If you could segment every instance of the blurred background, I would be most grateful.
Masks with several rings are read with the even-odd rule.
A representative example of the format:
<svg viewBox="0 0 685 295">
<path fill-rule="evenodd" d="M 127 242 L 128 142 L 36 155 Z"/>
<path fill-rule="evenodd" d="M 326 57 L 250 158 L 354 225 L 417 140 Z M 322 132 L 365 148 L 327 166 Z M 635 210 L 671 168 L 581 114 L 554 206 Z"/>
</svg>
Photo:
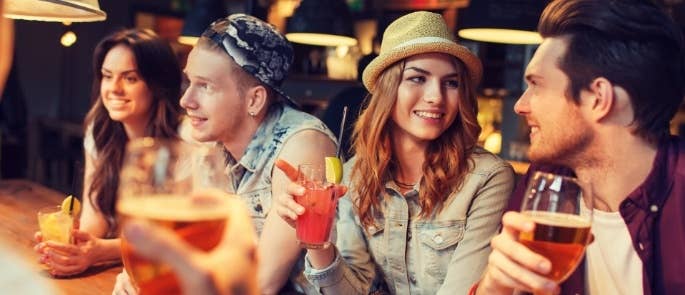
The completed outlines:
<svg viewBox="0 0 685 295">
<path fill-rule="evenodd" d="M 384 27 L 398 17 L 415 10 L 427 10 L 442 14 L 459 35 L 459 41 L 478 55 L 484 63 L 484 79 L 478 91 L 480 111 L 477 118 L 483 127 L 480 143 L 488 149 L 511 161 L 519 173 L 526 170 L 527 128 L 513 112 L 513 106 L 525 86 L 522 79 L 525 66 L 535 49 L 540 37 L 523 35 L 519 39 L 519 32 L 534 31 L 539 15 L 547 1 L 539 0 L 237 0 L 88 0 L 96 3 L 107 15 L 106 20 L 98 22 L 68 23 L 16 20 L 14 61 L 0 107 L 0 178 L 27 178 L 61 191 L 80 195 L 83 163 L 82 138 L 82 121 L 89 107 L 92 77 L 92 51 L 99 40 L 112 31 L 127 27 L 150 28 L 170 41 L 183 65 L 194 38 L 213 20 L 232 13 L 248 13 L 272 23 L 294 43 L 296 60 L 284 88 L 305 110 L 322 118 L 337 133 L 342 105 L 351 105 L 353 114 L 357 113 L 365 92 L 358 79 L 358 72 L 377 52 Z M 681 25 L 685 27 L 685 4 L 683 0 L 658 0 Z M 685 133 L 685 108 L 681 107 L 672 124 L 673 133 Z M 461 29 L 511 29 L 485 40 L 475 40 L 494 32 L 476 32 L 471 35 Z M 322 34 L 309 39 L 308 33 Z"/>
</svg>

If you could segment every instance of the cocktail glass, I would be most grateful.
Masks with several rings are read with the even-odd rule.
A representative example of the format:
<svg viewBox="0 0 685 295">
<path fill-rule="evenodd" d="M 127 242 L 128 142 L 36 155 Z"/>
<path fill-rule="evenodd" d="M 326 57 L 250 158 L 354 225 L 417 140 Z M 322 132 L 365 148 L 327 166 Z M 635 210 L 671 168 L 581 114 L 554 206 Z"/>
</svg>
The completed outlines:
<svg viewBox="0 0 685 295">
<path fill-rule="evenodd" d="M 299 242 L 304 248 L 315 249 L 326 247 L 329 242 L 329 238 L 335 215 L 337 203 L 334 192 L 334 186 L 326 181 L 324 167 L 320 165 L 303 164 L 298 166 L 299 176 L 298 183 L 305 188 L 305 194 L 301 196 L 296 196 L 295 201 L 305 208 L 305 212 L 296 219 L 296 235 Z"/>
<path fill-rule="evenodd" d="M 60 206 L 48 206 L 40 209 L 37 214 L 41 234 L 44 241 L 54 241 L 67 244 L 71 242 L 71 233 L 73 226 L 73 220 L 72 216 L 63 212 Z"/>
</svg>

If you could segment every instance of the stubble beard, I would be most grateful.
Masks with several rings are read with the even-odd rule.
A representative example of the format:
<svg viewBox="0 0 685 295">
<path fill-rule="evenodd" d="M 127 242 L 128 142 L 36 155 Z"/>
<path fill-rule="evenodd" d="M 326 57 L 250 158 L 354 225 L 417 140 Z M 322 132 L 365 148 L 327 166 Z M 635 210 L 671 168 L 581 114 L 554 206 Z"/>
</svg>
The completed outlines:
<svg viewBox="0 0 685 295">
<path fill-rule="evenodd" d="M 544 135 L 539 136 L 537 143 L 531 145 L 528 154 L 529 160 L 533 162 L 566 166 L 572 169 L 582 166 L 592 165 L 591 156 L 590 148 L 595 136 L 587 125 L 583 124 L 576 124 L 576 127 L 571 127 L 561 128 L 557 128 L 558 135 L 553 139 L 549 139 L 545 140 Z"/>
</svg>

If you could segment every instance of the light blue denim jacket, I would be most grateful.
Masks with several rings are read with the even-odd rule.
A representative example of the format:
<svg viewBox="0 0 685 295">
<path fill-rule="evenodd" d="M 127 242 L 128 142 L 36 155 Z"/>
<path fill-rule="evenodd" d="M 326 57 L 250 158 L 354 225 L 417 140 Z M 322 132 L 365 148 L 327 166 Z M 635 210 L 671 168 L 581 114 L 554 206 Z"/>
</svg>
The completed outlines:
<svg viewBox="0 0 685 295">
<path fill-rule="evenodd" d="M 382 212 L 376 219 L 377 225 L 363 229 L 353 206 L 353 200 L 356 196 L 348 194 L 339 201 L 337 218 L 336 257 L 331 266 L 321 270 L 314 269 L 309 262 L 305 260 L 305 277 L 325 294 L 367 294 L 386 287 L 393 294 L 466 294 L 471 285 L 478 280 L 487 263 L 487 258 L 491 250 L 489 245 L 491 237 L 498 233 L 502 214 L 514 185 L 514 172 L 509 163 L 479 148 L 472 156 L 474 167 L 467 175 L 461 188 L 453 192 L 444 205 L 444 209 L 429 219 L 419 219 L 418 186 L 403 196 L 392 181 L 386 182 L 386 191 L 381 202 Z M 349 176 L 354 158 L 345 165 L 345 184 L 350 185 Z"/>
<path fill-rule="evenodd" d="M 281 104 L 272 105 L 269 113 L 252 138 L 239 162 L 237 162 L 229 155 L 227 161 L 227 172 L 232 179 L 229 191 L 239 195 L 246 203 L 250 211 L 252 220 L 259 236 L 263 228 L 264 221 L 271 207 L 272 195 L 271 187 L 274 164 L 286 142 L 298 132 L 306 130 L 317 130 L 327 135 L 335 143 L 335 138 L 325 124 L 315 117 L 304 112 L 296 110 L 289 106 Z"/>
<path fill-rule="evenodd" d="M 271 106 L 269 113 L 252 138 L 239 162 L 238 163 L 228 154 L 226 171 L 231 179 L 228 191 L 239 195 L 244 201 L 250 211 L 252 220 L 258 235 L 261 235 L 265 219 L 271 207 L 272 201 L 272 172 L 275 162 L 284 146 L 296 133 L 306 130 L 317 130 L 327 135 L 335 143 L 335 138 L 328 128 L 317 118 L 304 112 L 296 110 L 289 106 L 281 104 Z M 315 289 L 307 281 L 302 274 L 303 267 L 303 259 L 300 259 L 292 270 L 290 279 L 296 289 L 307 294 L 317 293 Z"/>
</svg>

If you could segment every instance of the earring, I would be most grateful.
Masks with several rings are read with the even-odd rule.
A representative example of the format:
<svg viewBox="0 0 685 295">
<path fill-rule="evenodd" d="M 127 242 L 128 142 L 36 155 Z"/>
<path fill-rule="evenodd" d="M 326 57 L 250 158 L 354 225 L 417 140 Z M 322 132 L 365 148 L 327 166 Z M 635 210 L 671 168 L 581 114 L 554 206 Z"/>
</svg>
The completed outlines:
<svg viewBox="0 0 685 295">
<path fill-rule="evenodd" d="M 250 111 L 248 113 L 249 116 L 254 117 L 255 117 L 256 114 L 254 113 L 256 112 Z"/>
</svg>

